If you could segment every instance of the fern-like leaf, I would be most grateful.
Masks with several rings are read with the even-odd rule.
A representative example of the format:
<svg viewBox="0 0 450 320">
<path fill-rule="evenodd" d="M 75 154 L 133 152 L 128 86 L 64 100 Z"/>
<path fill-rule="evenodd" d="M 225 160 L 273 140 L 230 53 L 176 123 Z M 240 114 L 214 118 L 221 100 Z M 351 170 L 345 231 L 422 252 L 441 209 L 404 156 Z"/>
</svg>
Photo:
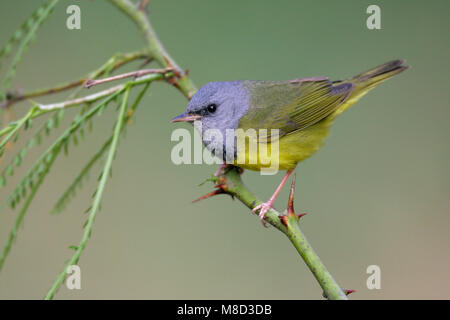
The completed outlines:
<svg viewBox="0 0 450 320">
<path fill-rule="evenodd" d="M 54 153 L 56 149 L 63 147 L 66 153 L 67 152 L 70 139 L 76 134 L 77 130 L 81 127 L 96 114 L 102 109 L 106 107 L 108 103 L 115 99 L 118 95 L 122 94 L 124 89 L 122 89 L 112 94 L 97 105 L 86 112 L 82 115 L 78 115 L 69 128 L 64 131 L 58 138 L 39 158 L 31 167 L 17 185 L 0 209 L 0 211 L 5 203 L 9 203 L 13 210 L 21 199 L 22 194 L 27 188 L 31 188 L 31 185 L 38 175 L 41 170 L 42 172 L 44 162 Z M 15 172 L 11 164 L 5 168 L 5 174 L 1 176 L 5 179 L 5 175 L 11 175 Z M 40 139 L 38 134 L 37 139 L 39 144 Z"/>
<path fill-rule="evenodd" d="M 57 214 L 61 212 L 67 205 L 71 198 L 75 196 L 77 188 L 80 188 L 84 179 L 86 178 L 89 173 L 91 169 L 102 157 L 107 150 L 112 141 L 112 137 L 110 137 L 103 145 L 98 152 L 94 154 L 94 155 L 87 163 L 69 186 L 57 201 L 52 211 L 53 214 Z"/>
<path fill-rule="evenodd" d="M 0 157 L 3 155 L 5 147 L 8 141 L 12 139 L 16 141 L 18 136 L 18 132 L 24 125 L 27 130 L 31 126 L 28 122 L 36 111 L 38 107 L 36 106 L 35 106 L 30 109 L 28 113 L 18 121 L 15 122 L 11 124 L 10 122 L 10 125 L 14 126 L 12 130 L 4 137 L 0 143 Z"/>
<path fill-rule="evenodd" d="M 16 154 L 11 162 L 1 171 L 0 176 L 0 188 L 6 185 L 7 180 L 6 177 L 6 171 L 11 169 L 8 167 L 20 167 L 23 161 L 30 150 L 36 145 L 40 145 L 42 140 L 42 136 L 44 132 L 48 135 L 53 129 L 57 128 L 64 115 L 64 109 L 61 109 L 50 117 L 37 131 L 28 141 Z M 31 112 L 28 119 L 22 119 L 20 120 L 26 123 L 23 126 L 25 130 L 32 128 L 31 116 L 35 113 Z M 0 155 L 2 154 L 4 147 L 3 142 L 0 148 Z M 14 129 L 18 129 L 23 125 L 19 125 Z M 8 140 L 7 136 L 5 140 Z"/>
<path fill-rule="evenodd" d="M 6 72 L 6 75 L 3 81 L 4 91 L 8 88 L 12 79 L 16 73 L 16 69 L 21 60 L 23 54 L 34 37 L 38 28 L 50 14 L 59 0 L 49 0 L 34 12 L 11 38 L 0 52 L 0 59 L 4 56 L 9 55 L 14 44 L 19 42 L 23 38 L 18 47 L 16 54 L 15 54 L 9 67 Z M 3 91 L 0 95 L 0 100 L 5 100 L 5 94 Z"/>
<path fill-rule="evenodd" d="M 77 188 L 80 188 L 83 181 L 89 173 L 94 164 L 99 160 L 106 151 L 114 137 L 110 137 L 103 145 L 100 149 L 87 163 L 69 186 L 57 201 L 52 211 L 53 215 L 59 213 L 66 207 L 68 203 L 75 195 Z M 133 104 L 129 109 L 124 119 L 124 125 L 121 130 L 126 130 L 125 124 L 129 123 L 130 120 L 143 97 L 148 88 L 151 83 L 147 83 L 141 91 L 140 91 Z M 100 174 L 100 176 L 98 180 L 102 179 Z"/>
<path fill-rule="evenodd" d="M 111 170 L 114 157 L 116 152 L 121 131 L 124 124 L 124 120 L 126 116 L 127 102 L 130 90 L 130 86 L 126 86 L 125 94 L 124 94 L 115 127 L 110 148 L 108 154 L 103 170 L 102 177 L 98 185 L 97 191 L 93 200 L 92 206 L 89 212 L 89 216 L 84 228 L 83 236 L 74 254 L 69 260 L 63 270 L 59 275 L 44 299 L 52 299 L 54 295 L 65 279 L 67 267 L 77 264 L 91 234 L 96 215 L 99 209 L 103 194 L 107 181 L 109 175 L 107 173 Z"/>
<path fill-rule="evenodd" d="M 9 253 L 13 243 L 17 235 L 19 228 L 28 209 L 37 191 L 44 180 L 50 169 L 59 152 L 59 149 L 55 149 L 53 154 L 48 158 L 48 162 L 45 162 L 44 169 L 40 172 L 36 183 L 32 187 L 30 193 L 26 199 L 25 203 L 21 210 L 17 216 L 14 224 L 11 230 L 8 238 L 5 244 L 2 252 L 0 256 L 0 270 L 1 270 L 7 257 Z"/>
<path fill-rule="evenodd" d="M 64 146 L 65 141 L 69 140 L 72 134 L 76 132 L 84 122 L 92 118 L 99 110 L 101 108 L 109 102 L 115 99 L 114 95 L 120 95 L 126 89 L 128 93 L 128 87 L 124 87 L 124 89 L 116 92 L 96 106 L 92 108 L 72 122 L 72 124 L 40 157 L 28 171 L 9 196 L 0 208 L 1 209 L 5 204 L 10 203 L 11 207 L 14 209 L 20 201 L 21 198 L 26 198 L 24 205 L 18 215 L 0 257 L 0 271 L 4 263 L 4 262 L 9 252 L 13 242 L 17 235 L 18 229 L 21 224 L 30 204 L 48 172 L 50 168 Z M 27 194 L 29 190 L 28 197 Z"/>
</svg>

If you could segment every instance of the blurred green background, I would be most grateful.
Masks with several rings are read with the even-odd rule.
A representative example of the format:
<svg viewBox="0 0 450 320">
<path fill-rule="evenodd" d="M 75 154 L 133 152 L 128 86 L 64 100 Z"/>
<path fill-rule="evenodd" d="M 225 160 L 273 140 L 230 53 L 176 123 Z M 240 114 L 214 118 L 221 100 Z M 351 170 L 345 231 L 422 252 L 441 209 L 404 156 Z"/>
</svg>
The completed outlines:
<svg viewBox="0 0 450 320">
<path fill-rule="evenodd" d="M 413 68 L 378 87 L 337 120 L 324 148 L 297 167 L 296 208 L 309 214 L 301 220 L 302 229 L 325 264 L 342 287 L 355 289 L 352 299 L 449 299 L 450 227 L 449 70 L 450 44 L 448 40 L 450 1 L 216 1 L 207 0 L 175 1 L 152 0 L 149 7 L 151 20 L 166 48 L 182 67 L 190 69 L 190 76 L 198 86 L 214 80 L 257 79 L 277 80 L 315 76 L 329 76 L 332 80 L 348 77 L 395 58 L 405 58 Z M 273 228 L 264 229 L 256 217 L 238 201 L 222 196 L 191 205 L 192 200 L 212 190 L 209 184 L 197 186 L 217 168 L 204 165 L 174 166 L 170 159 L 172 129 L 182 127 L 168 121 L 186 108 L 186 100 L 177 90 L 163 83 L 154 83 L 137 111 L 135 123 L 128 128 L 113 165 L 113 178 L 109 181 L 91 238 L 81 258 L 82 290 L 71 290 L 63 286 L 56 297 L 68 299 L 316 299 L 321 298 L 321 289 L 286 237 Z M 96 117 L 93 131 L 80 146 L 71 149 L 70 157 L 60 156 L 33 203 L 0 276 L 0 298 L 41 299 L 72 253 L 67 246 L 79 244 L 85 215 L 101 166 L 96 166 L 89 181 L 61 215 L 49 215 L 54 202 L 84 164 L 110 134 L 115 117 L 115 108 L 110 108 L 101 118 Z M 50 86 L 82 77 L 102 64 L 115 53 L 133 51 L 142 47 L 143 42 L 134 24 L 107 1 L 60 1 L 54 12 L 38 32 L 36 40 L 25 54 L 12 86 L 26 90 Z M 1 0 L 0 5 L 0 45 L 6 41 L 41 1 Z M 267 176 L 245 171 L 245 183 L 263 200 L 270 196 L 283 175 Z M 58 130 L 34 151 L 6 188 L 0 189 L 0 201 L 6 198 L 11 188 L 40 152 L 57 137 Z M 66 6 L 76 3 L 81 7 L 81 30 L 66 29 Z M 382 30 L 368 30 L 366 9 L 371 3 L 381 6 Z M 381 290 L 368 290 L 366 268 L 374 264 L 381 267 Z M 0 241 L 5 241 L 16 214 L 7 208 L 0 213 Z M 13 106 L 17 116 L 23 116 L 30 104 L 26 102 Z M 62 101 L 68 94 L 35 99 L 40 102 Z M 277 200 L 276 208 L 284 209 L 287 199 L 287 188 Z M 66 125 L 77 111 L 67 112 Z M 135 64 L 120 71 L 137 69 Z"/>
</svg>

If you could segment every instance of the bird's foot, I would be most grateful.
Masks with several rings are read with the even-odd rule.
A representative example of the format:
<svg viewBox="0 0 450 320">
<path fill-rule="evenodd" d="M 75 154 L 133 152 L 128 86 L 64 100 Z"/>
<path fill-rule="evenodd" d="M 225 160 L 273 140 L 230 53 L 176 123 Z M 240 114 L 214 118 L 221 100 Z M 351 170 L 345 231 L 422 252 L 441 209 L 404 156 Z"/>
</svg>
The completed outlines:
<svg viewBox="0 0 450 320">
<path fill-rule="evenodd" d="M 266 227 L 266 222 L 264 221 L 265 217 L 265 214 L 271 209 L 273 205 L 273 201 L 269 201 L 271 200 L 268 201 L 260 204 L 259 205 L 252 209 L 252 212 L 256 214 L 258 210 L 259 212 L 259 216 L 260 220 L 264 227 Z"/>
<path fill-rule="evenodd" d="M 221 175 L 223 172 L 223 174 L 227 172 L 227 170 L 232 169 L 230 168 L 235 167 L 231 164 L 229 164 L 223 163 L 225 164 L 221 164 L 217 171 L 214 174 L 215 177 L 217 177 Z M 244 170 L 243 168 L 237 167 L 239 171 L 238 171 L 241 176 Z"/>
</svg>

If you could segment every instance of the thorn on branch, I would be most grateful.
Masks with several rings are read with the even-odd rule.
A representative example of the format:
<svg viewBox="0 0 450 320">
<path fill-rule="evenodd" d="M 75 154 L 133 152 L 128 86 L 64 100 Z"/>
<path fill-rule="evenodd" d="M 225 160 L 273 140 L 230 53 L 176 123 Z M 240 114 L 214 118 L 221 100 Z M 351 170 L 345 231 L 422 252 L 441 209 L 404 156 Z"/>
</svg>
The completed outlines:
<svg viewBox="0 0 450 320">
<path fill-rule="evenodd" d="M 291 185 L 288 203 L 287 210 L 287 215 L 283 215 L 279 216 L 280 220 L 285 227 L 288 227 L 287 219 L 290 217 L 294 217 L 299 221 L 302 216 L 306 215 L 306 213 L 305 212 L 297 214 L 295 213 L 294 208 L 294 200 L 295 188 L 296 174 L 294 173 Z"/>
<path fill-rule="evenodd" d="M 200 197 L 192 202 L 193 203 L 195 203 L 205 199 L 216 195 L 223 194 L 226 192 L 222 190 L 224 189 L 219 188 L 219 189 L 214 190 L 211 192 L 205 195 Z"/>
<path fill-rule="evenodd" d="M 350 289 L 345 289 L 343 290 L 344 292 L 347 296 L 354 292 L 356 292 L 356 290 Z"/>
<path fill-rule="evenodd" d="M 194 203 L 195 203 L 210 197 L 221 194 L 229 194 L 234 200 L 234 196 L 231 194 L 227 192 L 228 187 L 226 181 L 226 177 L 220 175 L 219 182 L 214 186 L 216 189 L 209 193 L 191 202 Z"/>
<path fill-rule="evenodd" d="M 356 292 L 356 290 L 350 289 L 342 289 L 342 290 L 346 296 L 350 295 L 351 293 Z M 322 295 L 325 299 L 329 299 L 325 292 L 323 292 Z"/>
<path fill-rule="evenodd" d="M 282 224 L 286 227 L 288 227 L 287 221 L 287 217 L 286 215 L 282 215 L 280 216 L 279 217 L 279 218 Z"/>
<path fill-rule="evenodd" d="M 302 212 L 304 213 L 295 214 L 297 219 L 299 220 L 300 218 L 308 214 L 306 212 Z"/>
<path fill-rule="evenodd" d="M 294 199 L 295 189 L 296 173 L 294 173 L 291 185 L 287 209 L 288 215 L 295 215 L 294 206 Z"/>
</svg>

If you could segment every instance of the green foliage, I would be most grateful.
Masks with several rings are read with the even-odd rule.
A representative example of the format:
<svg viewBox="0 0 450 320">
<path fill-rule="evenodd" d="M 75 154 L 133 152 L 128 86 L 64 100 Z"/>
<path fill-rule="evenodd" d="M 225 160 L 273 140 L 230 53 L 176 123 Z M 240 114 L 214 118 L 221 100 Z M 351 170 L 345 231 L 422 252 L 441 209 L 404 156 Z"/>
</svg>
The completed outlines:
<svg viewBox="0 0 450 320">
<path fill-rule="evenodd" d="M 13 242 L 17 234 L 17 231 L 37 190 L 38 190 L 54 161 L 62 149 L 66 152 L 68 152 L 69 141 L 82 129 L 87 121 L 91 120 L 92 117 L 97 114 L 119 95 L 125 90 L 120 90 L 105 99 L 97 105 L 86 111 L 82 110 L 75 118 L 72 123 L 39 158 L 26 173 L 2 205 L 2 207 L 8 202 L 13 210 L 15 209 L 22 199 L 26 199 L 24 205 L 18 215 L 9 237 L 6 243 L 2 254 L 0 257 L 0 271 L 9 252 Z M 47 134 L 60 121 L 53 117 L 44 124 L 41 129 Z M 5 174 L 14 175 L 14 167 L 10 164 L 5 169 Z M 38 132 L 36 136 L 36 140 L 39 145 L 42 134 Z"/>
<path fill-rule="evenodd" d="M 48 136 L 53 129 L 58 128 L 59 124 L 62 119 L 66 110 L 62 109 L 52 115 L 37 131 L 19 151 L 15 155 L 10 163 L 6 165 L 4 169 L 0 173 L 0 189 L 6 185 L 7 181 L 8 172 L 10 173 L 9 176 L 13 176 L 14 168 L 20 167 L 25 157 L 31 149 L 37 145 L 41 144 L 43 136 Z M 31 117 L 34 113 L 33 107 L 28 114 L 18 122 L 16 123 L 15 127 L 12 132 L 17 131 L 22 127 L 27 130 L 33 127 L 33 122 Z M 7 136 L 0 145 L 0 157 L 4 151 L 4 146 L 9 139 Z M 16 132 L 15 135 L 15 139 L 18 139 L 20 133 Z"/>
<path fill-rule="evenodd" d="M 93 115 L 101 116 L 110 102 L 117 101 L 118 97 L 125 92 L 120 109 L 120 117 L 115 126 L 114 133 L 105 143 L 99 152 L 95 154 L 63 194 L 55 206 L 55 210 L 61 210 L 74 194 L 75 189 L 79 186 L 93 165 L 110 148 L 107 164 L 102 172 L 111 172 L 112 155 L 117 148 L 118 138 L 125 123 L 129 119 L 151 81 L 156 80 L 159 76 L 139 82 L 133 80 L 118 90 L 108 93 L 103 100 L 93 107 L 86 100 L 80 111 L 74 118 L 71 124 L 40 156 L 30 167 L 0 207 L 0 211 L 8 203 L 14 210 L 24 201 L 23 205 L 19 212 L 0 257 L 0 271 L 16 237 L 20 226 L 31 203 L 57 157 L 62 149 L 67 156 L 70 144 L 77 145 L 80 141 L 84 141 L 85 129 L 92 130 Z M 64 115 L 64 109 L 42 109 L 36 104 L 21 119 L 11 122 L 5 127 L 0 130 L 0 156 L 4 154 L 6 143 L 18 141 L 20 130 L 30 130 L 33 126 L 33 118 L 48 113 L 52 113 L 28 141 L 12 158 L 10 162 L 0 171 L 0 190 L 6 186 L 8 177 L 15 175 L 15 169 L 20 167 L 30 150 L 37 145 L 41 144 L 44 137 L 49 136 L 59 125 Z M 0 50 L 0 60 L 10 54 L 14 45 L 18 44 L 18 49 L 10 65 L 3 83 L 5 90 L 9 85 L 10 80 L 14 77 L 16 68 L 24 51 L 28 46 L 38 28 L 55 6 L 58 0 L 49 0 L 33 14 L 15 35 L 8 42 L 4 48 Z M 98 187 L 93 196 L 94 200 L 93 205 L 86 210 L 89 214 L 89 219 L 86 223 L 86 228 L 90 230 L 96 213 L 100 208 L 100 202 L 108 174 L 101 174 Z M 132 86 L 142 83 L 146 84 L 133 105 L 130 113 L 126 113 L 128 96 Z M 123 55 L 115 55 L 100 68 L 90 74 L 93 79 L 102 74 L 109 74 L 115 67 L 116 60 Z M 81 246 L 71 246 L 79 258 L 91 231 L 84 234 Z M 143 55 L 138 52 L 122 56 L 125 61 L 131 61 Z"/>
<path fill-rule="evenodd" d="M 55 148 L 54 153 L 50 154 L 47 158 L 48 161 L 43 164 L 42 168 L 43 169 L 39 171 L 37 181 L 30 186 L 30 194 L 26 197 L 26 195 L 22 195 L 27 198 L 26 199 L 24 205 L 21 210 L 17 216 L 14 224 L 11 230 L 8 238 L 2 252 L 0 256 L 0 271 L 2 268 L 5 260 L 9 253 L 13 243 L 17 235 L 17 233 L 29 206 L 34 198 L 34 197 L 40 186 L 44 180 L 50 169 L 60 150 Z"/>
<path fill-rule="evenodd" d="M 84 226 L 84 233 L 79 245 L 71 259 L 67 263 L 64 269 L 57 278 L 55 282 L 46 295 L 45 299 L 52 299 L 54 295 L 64 281 L 66 274 L 66 268 L 77 263 L 84 249 L 91 234 L 94 221 L 97 213 L 100 209 L 101 200 L 106 184 L 109 175 L 107 173 L 111 171 L 113 161 L 118 145 L 119 138 L 126 118 L 126 113 L 128 98 L 130 90 L 130 86 L 127 86 L 122 101 L 117 121 L 116 122 L 110 148 L 109 149 L 108 156 L 102 172 L 101 178 L 99 182 L 98 187 L 94 193 L 92 205 L 89 209 L 89 216 Z"/>
<path fill-rule="evenodd" d="M 13 142 L 16 142 L 18 138 L 18 132 L 22 126 L 25 126 L 25 129 L 27 129 L 32 125 L 31 118 L 35 112 L 37 108 L 37 106 L 33 106 L 25 116 L 18 121 L 13 122 L 9 124 L 12 130 L 4 137 L 0 143 L 0 157 L 3 155 L 5 148 L 6 145 L 12 138 Z"/>
<path fill-rule="evenodd" d="M 21 166 L 29 151 L 57 128 L 67 107 L 83 105 L 80 112 L 71 123 L 38 158 L 21 178 L 0 208 L 8 203 L 14 209 L 23 203 L 0 257 L 0 271 L 15 239 L 20 226 L 31 203 L 58 156 L 62 151 L 67 155 L 70 150 L 70 144 L 76 145 L 84 139 L 85 129 L 91 130 L 94 115 L 101 116 L 109 103 L 115 101 L 122 95 L 122 98 L 112 135 L 91 158 L 57 201 L 55 207 L 55 212 L 60 212 L 75 194 L 75 190 L 80 187 L 94 165 L 107 153 L 107 158 L 98 180 L 98 186 L 92 196 L 92 203 L 85 212 L 88 216 L 81 241 L 78 246 L 70 245 L 70 249 L 75 251 L 65 267 L 77 263 L 90 237 L 96 215 L 101 208 L 102 198 L 108 179 L 112 174 L 112 163 L 116 153 L 120 136 L 152 81 L 165 79 L 176 76 L 175 72 L 149 75 L 134 79 L 121 86 L 114 87 L 80 99 L 70 100 L 59 103 L 32 107 L 24 117 L 8 124 L 0 130 L 0 157 L 8 142 L 17 141 L 21 129 L 27 130 L 33 127 L 33 119 L 48 113 L 52 114 L 23 147 L 14 155 L 12 159 L 0 173 L 0 192 L 7 182 L 7 177 L 14 175 L 16 169 Z M 29 18 L 0 51 L 0 62 L 12 54 L 13 49 L 17 49 L 11 60 L 4 79 L 0 84 L 0 102 L 6 99 L 5 93 L 16 73 L 16 69 L 25 51 L 33 39 L 38 28 L 50 14 L 59 0 L 49 0 Z M 160 46 L 149 23 L 138 24 L 147 42 L 143 50 L 123 55 L 115 55 L 98 69 L 89 74 L 89 78 L 96 78 L 102 75 L 107 75 L 121 65 L 139 58 L 155 59 L 163 67 L 177 65 L 164 50 L 151 50 L 156 46 Z M 22 99 L 40 96 L 73 88 L 81 84 L 84 79 L 83 79 L 48 89 L 38 90 L 16 97 L 10 97 L 12 104 Z M 136 12 L 142 15 L 142 22 L 146 20 L 145 14 L 128 1 L 110 1 L 119 6 L 120 10 L 127 12 L 132 19 L 136 21 Z M 188 97 L 196 90 L 183 72 L 177 68 L 177 77 L 184 76 L 176 86 Z M 64 268 L 46 295 L 46 299 L 52 298 L 64 280 L 66 273 Z M 141 84 L 145 84 L 132 106 L 128 108 L 128 100 L 131 89 Z M 75 97 L 81 88 L 73 93 Z M 97 103 L 94 107 L 87 103 Z"/>
<path fill-rule="evenodd" d="M 43 22 L 51 13 L 58 1 L 59 0 L 49 0 L 36 10 L 22 25 L 13 35 L 6 44 L 0 51 L 0 63 L 3 58 L 10 55 L 15 45 L 18 45 L 17 50 L 6 72 L 6 74 L 2 84 L 4 87 L 0 95 L 0 101 L 6 99 L 4 91 L 10 86 L 11 79 L 15 76 L 17 67 L 21 60 L 23 54 L 35 36 L 36 31 Z"/>
<path fill-rule="evenodd" d="M 76 194 L 77 189 L 80 189 L 84 180 L 88 178 L 89 173 L 92 168 L 102 157 L 108 148 L 112 141 L 113 137 L 108 138 L 99 150 L 85 165 L 66 190 L 65 190 L 57 201 L 51 213 L 57 214 L 64 210 L 67 205 L 70 201 Z M 129 109 L 123 121 L 128 122 L 134 113 L 150 84 L 148 82 L 140 92 L 132 106 Z M 102 175 L 100 174 L 97 180 L 100 180 Z M 127 127 L 123 127 L 123 132 Z M 91 210 L 89 208 L 87 211 Z"/>
<path fill-rule="evenodd" d="M 8 202 L 13 210 L 27 192 L 33 186 L 34 182 L 42 171 L 45 170 L 45 164 L 54 153 L 61 148 L 63 148 L 65 153 L 68 154 L 70 141 L 71 139 L 77 142 L 78 138 L 74 138 L 91 118 L 102 110 L 113 100 L 123 92 L 123 90 L 117 92 L 106 98 L 96 106 L 88 110 L 87 112 L 78 114 L 72 122 L 71 126 L 60 135 L 57 139 L 39 158 L 31 167 L 14 189 L 6 201 Z M 2 175 L 4 179 L 7 174 L 12 175 L 14 172 L 13 165 L 9 164 Z M 53 119 L 52 121 L 48 120 L 44 130 L 46 134 L 49 134 L 50 126 L 52 126 L 58 122 Z M 37 143 L 40 144 L 42 133 L 38 132 L 36 139 Z M 75 145 L 78 144 L 74 142 Z"/>
<path fill-rule="evenodd" d="M 77 189 L 82 187 L 83 180 L 88 178 L 89 173 L 91 169 L 102 157 L 107 150 L 112 141 L 112 137 L 110 137 L 103 145 L 98 152 L 94 154 L 94 155 L 87 163 L 69 186 L 60 197 L 57 201 L 52 211 L 55 214 L 59 213 L 64 210 L 68 203 L 76 194 Z"/>
</svg>

